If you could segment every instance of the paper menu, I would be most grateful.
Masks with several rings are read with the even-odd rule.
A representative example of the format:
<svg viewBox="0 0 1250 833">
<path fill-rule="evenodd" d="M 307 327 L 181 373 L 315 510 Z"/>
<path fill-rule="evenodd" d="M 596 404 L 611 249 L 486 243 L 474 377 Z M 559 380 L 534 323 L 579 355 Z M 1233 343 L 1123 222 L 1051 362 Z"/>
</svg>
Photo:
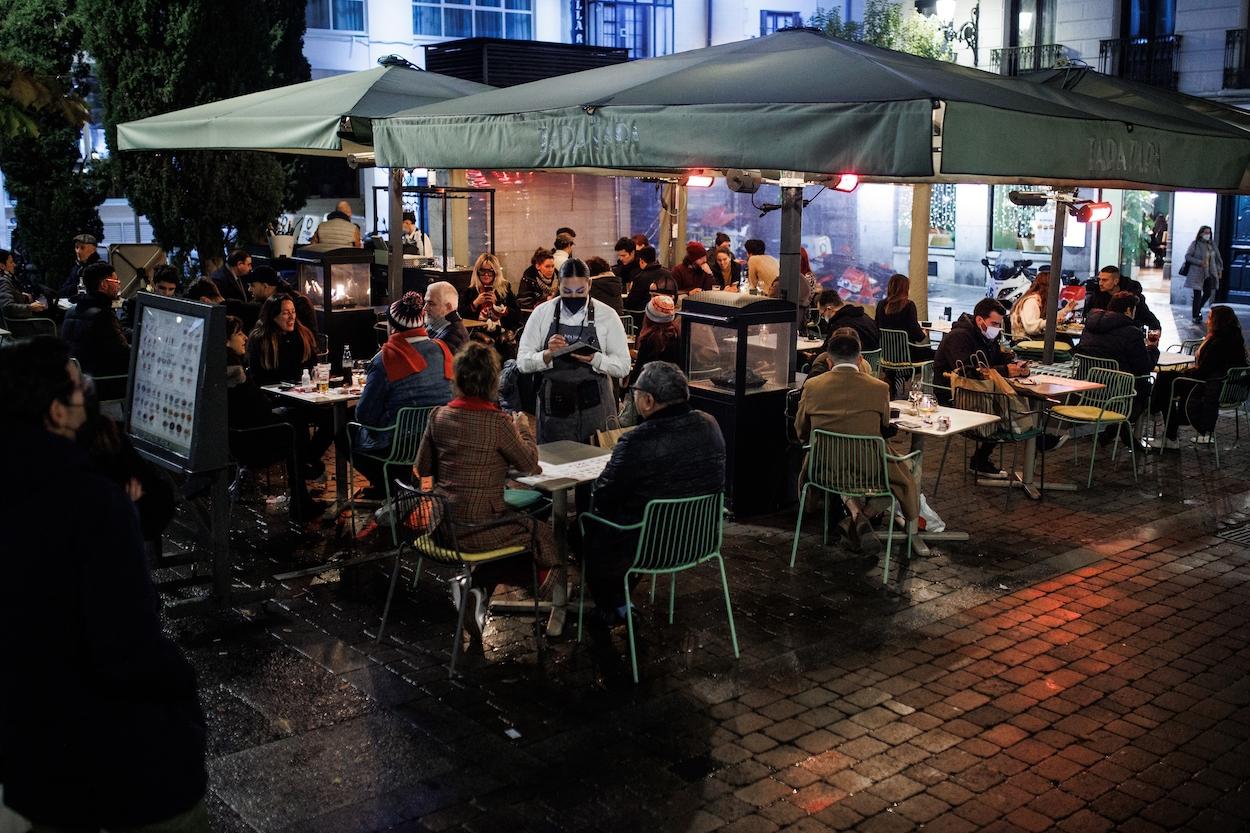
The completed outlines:
<svg viewBox="0 0 1250 833">
<path fill-rule="evenodd" d="M 197 400 L 206 331 L 206 319 L 153 307 L 144 307 L 138 343 L 133 348 L 137 353 L 131 408 L 131 430 L 135 435 L 168 449 L 189 459 L 197 412 Z"/>
</svg>

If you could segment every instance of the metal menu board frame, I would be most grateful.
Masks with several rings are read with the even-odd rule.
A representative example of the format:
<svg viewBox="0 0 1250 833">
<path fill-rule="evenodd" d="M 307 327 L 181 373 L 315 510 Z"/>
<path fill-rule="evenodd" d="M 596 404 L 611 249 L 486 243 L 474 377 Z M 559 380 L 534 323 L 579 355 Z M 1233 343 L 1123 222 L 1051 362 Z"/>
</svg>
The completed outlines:
<svg viewBox="0 0 1250 833">
<path fill-rule="evenodd" d="M 168 469 L 183 472 L 207 472 L 228 466 L 225 312 L 224 306 L 141 293 L 137 300 L 126 401 L 127 432 L 137 450 Z"/>
</svg>

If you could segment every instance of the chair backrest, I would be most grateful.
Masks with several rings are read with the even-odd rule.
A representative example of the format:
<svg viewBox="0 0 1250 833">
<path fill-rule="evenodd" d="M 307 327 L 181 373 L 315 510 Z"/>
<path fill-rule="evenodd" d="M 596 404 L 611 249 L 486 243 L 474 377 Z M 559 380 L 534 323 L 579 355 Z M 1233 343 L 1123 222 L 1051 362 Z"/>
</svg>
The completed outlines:
<svg viewBox="0 0 1250 833">
<path fill-rule="evenodd" d="M 410 540 L 415 550 L 423 556 L 442 561 L 448 560 L 448 552 L 459 553 L 454 519 L 447 501 L 440 494 L 420 490 L 400 482 L 395 493 L 394 517 L 403 537 Z"/>
<path fill-rule="evenodd" d="M 1118 360 L 1094 357 L 1077 353 L 1074 359 L 1073 378 L 1091 381 L 1090 373 L 1096 368 L 1119 371 Z"/>
<path fill-rule="evenodd" d="M 717 493 L 678 499 L 655 499 L 648 502 L 644 510 L 640 535 L 633 567 L 656 570 L 672 570 L 695 564 L 720 551 L 723 533 L 723 494 Z"/>
<path fill-rule="evenodd" d="M 435 406 L 425 407 L 402 407 L 396 415 L 395 429 L 392 433 L 390 452 L 388 462 L 407 463 L 415 464 L 421 440 L 425 432 L 431 414 Z"/>
<path fill-rule="evenodd" d="M 1202 339 L 1188 339 L 1183 341 L 1179 347 L 1180 353 L 1188 355 L 1194 355 L 1199 346 L 1202 342 Z"/>
<path fill-rule="evenodd" d="M 1233 408 L 1245 404 L 1250 395 L 1250 367 L 1233 367 L 1227 373 L 1220 393 L 1219 408 Z"/>
<path fill-rule="evenodd" d="M 633 316 L 626 312 L 620 316 L 620 319 L 626 335 L 636 335 L 636 326 Z"/>
<path fill-rule="evenodd" d="M 23 319 L 3 319 L 4 326 L 14 339 L 28 338 L 40 335 L 49 335 L 54 336 L 58 335 L 58 329 L 56 323 L 52 319 L 40 317 L 32 317 Z"/>
<path fill-rule="evenodd" d="M 845 496 L 862 497 L 890 494 L 886 459 L 886 446 L 883 437 L 845 434 L 818 429 L 812 433 L 811 444 L 808 454 L 807 478 L 813 484 Z"/>
<path fill-rule="evenodd" d="M 1125 403 L 1131 403 L 1134 396 L 1136 379 L 1131 373 L 1100 367 L 1092 367 L 1089 372 L 1088 381 L 1103 384 L 1105 388 L 1085 392 L 1081 398 L 1081 405 L 1113 410 Z"/>
<path fill-rule="evenodd" d="M 881 361 L 887 365 L 911 364 L 911 356 L 907 331 L 882 328 L 880 333 L 882 357 Z"/>
<path fill-rule="evenodd" d="M 880 369 L 882 358 L 882 348 L 875 349 L 877 350 L 862 351 L 861 356 L 870 367 L 873 375 L 877 375 Z"/>
</svg>

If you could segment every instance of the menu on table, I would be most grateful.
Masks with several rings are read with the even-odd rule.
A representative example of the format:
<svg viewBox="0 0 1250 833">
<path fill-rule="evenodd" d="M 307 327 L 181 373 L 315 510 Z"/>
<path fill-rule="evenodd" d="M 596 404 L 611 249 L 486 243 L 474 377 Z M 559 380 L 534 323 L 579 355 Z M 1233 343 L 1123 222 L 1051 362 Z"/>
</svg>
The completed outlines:
<svg viewBox="0 0 1250 833">
<path fill-rule="evenodd" d="M 185 458 L 190 457 L 197 412 L 197 402 L 207 322 L 204 318 L 152 307 L 144 307 L 136 358 L 131 411 L 131 430 L 133 434 Z"/>
</svg>

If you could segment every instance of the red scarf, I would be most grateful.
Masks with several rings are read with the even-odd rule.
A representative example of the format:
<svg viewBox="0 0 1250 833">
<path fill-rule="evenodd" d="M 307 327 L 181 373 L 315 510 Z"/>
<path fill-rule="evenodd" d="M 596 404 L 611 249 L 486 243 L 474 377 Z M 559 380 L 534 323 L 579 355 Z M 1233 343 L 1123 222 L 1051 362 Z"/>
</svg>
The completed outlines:
<svg viewBox="0 0 1250 833">
<path fill-rule="evenodd" d="M 497 403 L 474 397 L 468 397 L 458 396 L 448 403 L 448 407 L 477 411 L 501 411 L 500 407 Z"/>
<path fill-rule="evenodd" d="M 429 337 L 425 326 L 409 330 L 391 334 L 381 349 L 383 363 L 388 382 L 394 383 L 414 374 L 424 371 L 427 366 L 426 360 L 408 339 L 418 337 Z M 444 377 L 449 380 L 452 378 L 452 358 L 448 347 L 439 339 L 431 339 L 442 348 L 444 355 Z"/>
</svg>

